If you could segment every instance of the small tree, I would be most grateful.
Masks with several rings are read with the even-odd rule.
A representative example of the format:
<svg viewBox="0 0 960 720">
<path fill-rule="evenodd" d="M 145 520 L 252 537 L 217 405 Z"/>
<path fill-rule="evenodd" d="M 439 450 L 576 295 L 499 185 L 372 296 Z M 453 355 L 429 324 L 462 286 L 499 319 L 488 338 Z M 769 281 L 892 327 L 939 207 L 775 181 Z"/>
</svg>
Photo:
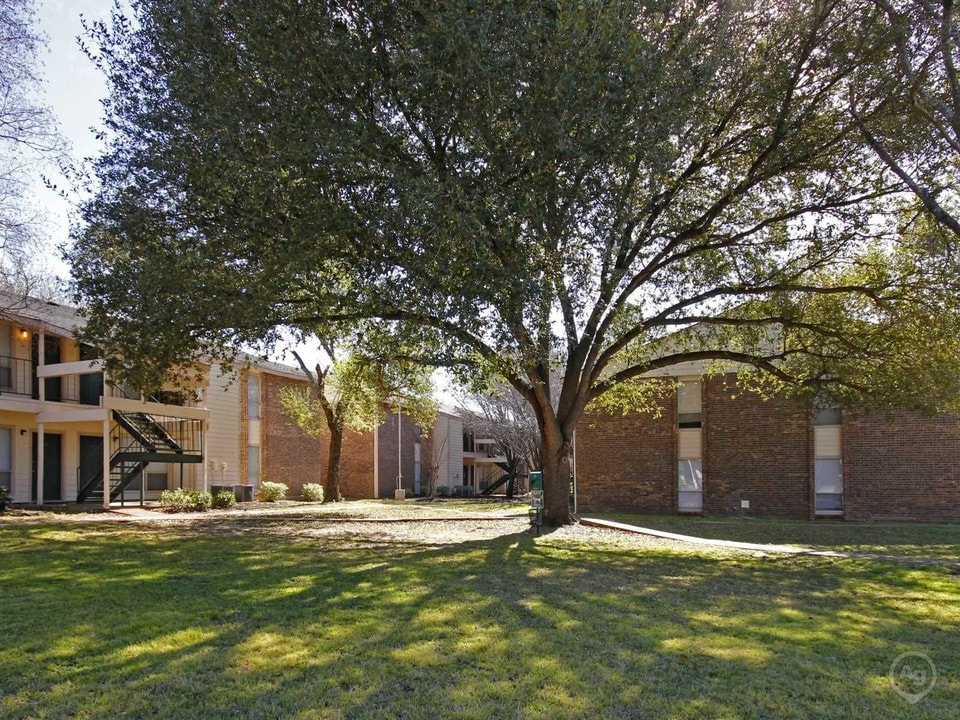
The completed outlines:
<svg viewBox="0 0 960 720">
<path fill-rule="evenodd" d="M 421 449 L 421 461 L 427 475 L 427 494 L 430 499 L 437 499 L 437 482 L 441 465 L 447 457 L 448 437 L 444 434 L 430 434 L 422 438 Z"/>
<path fill-rule="evenodd" d="M 516 479 L 524 467 L 528 469 L 540 466 L 540 435 L 535 414 L 529 403 L 513 388 L 505 383 L 499 382 L 487 393 L 464 392 L 460 397 L 458 410 L 464 420 L 464 426 L 479 436 L 493 439 L 495 443 L 494 450 L 506 459 L 500 466 L 506 474 L 507 497 L 514 497 Z"/>
<path fill-rule="evenodd" d="M 385 419 L 387 407 L 400 405 L 407 416 L 420 428 L 430 428 L 437 411 L 437 405 L 433 399 L 430 372 L 423 367 L 400 361 L 386 362 L 380 357 L 365 355 L 356 348 L 339 349 L 328 337 L 323 337 L 318 340 L 328 361 L 316 363 L 312 372 L 298 353 L 293 353 L 310 384 L 310 389 L 286 388 L 281 391 L 281 402 L 286 412 L 307 435 L 316 438 L 329 436 L 324 502 L 340 502 L 343 498 L 340 489 L 340 474 L 344 434 L 347 429 L 359 432 L 375 430 Z"/>
</svg>

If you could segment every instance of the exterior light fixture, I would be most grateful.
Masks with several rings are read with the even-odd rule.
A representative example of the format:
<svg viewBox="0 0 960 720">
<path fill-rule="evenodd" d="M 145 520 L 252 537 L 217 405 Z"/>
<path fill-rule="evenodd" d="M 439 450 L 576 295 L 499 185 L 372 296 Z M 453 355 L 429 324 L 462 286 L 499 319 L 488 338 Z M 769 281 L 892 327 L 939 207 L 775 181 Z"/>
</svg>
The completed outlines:
<svg viewBox="0 0 960 720">
<path fill-rule="evenodd" d="M 19 334 L 20 339 L 25 340 L 27 339 L 29 335 L 29 331 L 28 330 L 24 328 L 20 328 L 18 331 L 18 336 Z"/>
</svg>

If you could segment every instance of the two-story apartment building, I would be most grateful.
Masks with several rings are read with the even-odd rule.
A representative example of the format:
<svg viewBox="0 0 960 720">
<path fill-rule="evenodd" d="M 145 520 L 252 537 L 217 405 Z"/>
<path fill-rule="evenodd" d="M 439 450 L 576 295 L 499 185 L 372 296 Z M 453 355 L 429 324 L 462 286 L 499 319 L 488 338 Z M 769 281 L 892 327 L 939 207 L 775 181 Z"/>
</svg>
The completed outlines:
<svg viewBox="0 0 960 720">
<path fill-rule="evenodd" d="M 9 490 L 12 500 L 19 503 L 94 502 L 104 504 L 173 486 L 198 487 L 205 483 L 204 438 L 209 412 L 183 393 L 166 393 L 154 398 L 142 398 L 109 381 L 94 350 L 74 340 L 74 329 L 82 322 L 71 307 L 3 293 L 0 302 L 0 400 L 0 483 Z"/>
<path fill-rule="evenodd" d="M 284 413 L 280 399 L 283 388 L 307 385 L 299 369 L 247 356 L 240 358 L 230 374 L 208 366 L 196 386 L 145 398 L 109 380 L 95 350 L 76 341 L 75 332 L 84 323 L 73 307 L 0 293 L 0 481 L 15 503 L 111 503 L 156 500 L 164 489 L 246 485 L 255 489 L 264 479 L 287 483 L 291 497 L 298 497 L 305 483 L 323 483 L 326 472 L 327 440 L 307 437 Z M 427 441 L 406 416 L 388 413 L 382 425 L 371 433 L 346 432 L 341 463 L 341 490 L 347 498 L 389 498 L 399 486 L 412 496 L 426 492 L 429 469 L 436 463 L 436 484 L 451 494 L 479 494 L 504 474 L 490 440 L 475 437 L 454 410 L 441 411 Z"/>
<path fill-rule="evenodd" d="M 953 415 L 928 416 L 902 409 L 817 408 L 788 396 L 765 398 L 738 385 L 736 373 L 711 374 L 699 363 L 685 363 L 653 373 L 676 385 L 655 413 L 587 414 L 579 424 L 576 439 L 577 506 L 581 512 L 618 512 L 809 519 L 960 521 L 960 417 Z"/>
</svg>

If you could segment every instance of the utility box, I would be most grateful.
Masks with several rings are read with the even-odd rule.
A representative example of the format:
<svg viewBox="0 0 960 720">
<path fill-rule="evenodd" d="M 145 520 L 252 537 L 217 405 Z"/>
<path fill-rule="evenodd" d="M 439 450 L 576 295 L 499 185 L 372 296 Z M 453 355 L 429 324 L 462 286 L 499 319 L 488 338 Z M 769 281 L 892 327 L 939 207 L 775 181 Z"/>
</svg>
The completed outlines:
<svg viewBox="0 0 960 720">
<path fill-rule="evenodd" d="M 529 475 L 530 492 L 543 490 L 543 475 L 542 471 L 531 471 Z"/>
</svg>

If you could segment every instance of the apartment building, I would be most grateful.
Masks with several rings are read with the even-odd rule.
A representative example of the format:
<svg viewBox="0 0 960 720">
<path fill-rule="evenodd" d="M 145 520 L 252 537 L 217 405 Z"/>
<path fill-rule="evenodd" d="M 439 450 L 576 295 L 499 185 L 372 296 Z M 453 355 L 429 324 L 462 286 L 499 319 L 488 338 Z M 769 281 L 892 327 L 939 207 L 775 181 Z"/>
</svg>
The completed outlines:
<svg viewBox="0 0 960 720">
<path fill-rule="evenodd" d="M 706 377 L 700 367 L 675 367 L 662 373 L 681 384 L 656 413 L 596 414 L 586 416 L 578 426 L 576 464 L 578 510 L 582 512 L 621 512 L 810 519 L 960 521 L 960 418 L 950 415 L 928 416 L 900 409 L 874 411 L 820 407 L 782 396 L 767 400 L 738 386 L 735 373 Z"/>
</svg>

